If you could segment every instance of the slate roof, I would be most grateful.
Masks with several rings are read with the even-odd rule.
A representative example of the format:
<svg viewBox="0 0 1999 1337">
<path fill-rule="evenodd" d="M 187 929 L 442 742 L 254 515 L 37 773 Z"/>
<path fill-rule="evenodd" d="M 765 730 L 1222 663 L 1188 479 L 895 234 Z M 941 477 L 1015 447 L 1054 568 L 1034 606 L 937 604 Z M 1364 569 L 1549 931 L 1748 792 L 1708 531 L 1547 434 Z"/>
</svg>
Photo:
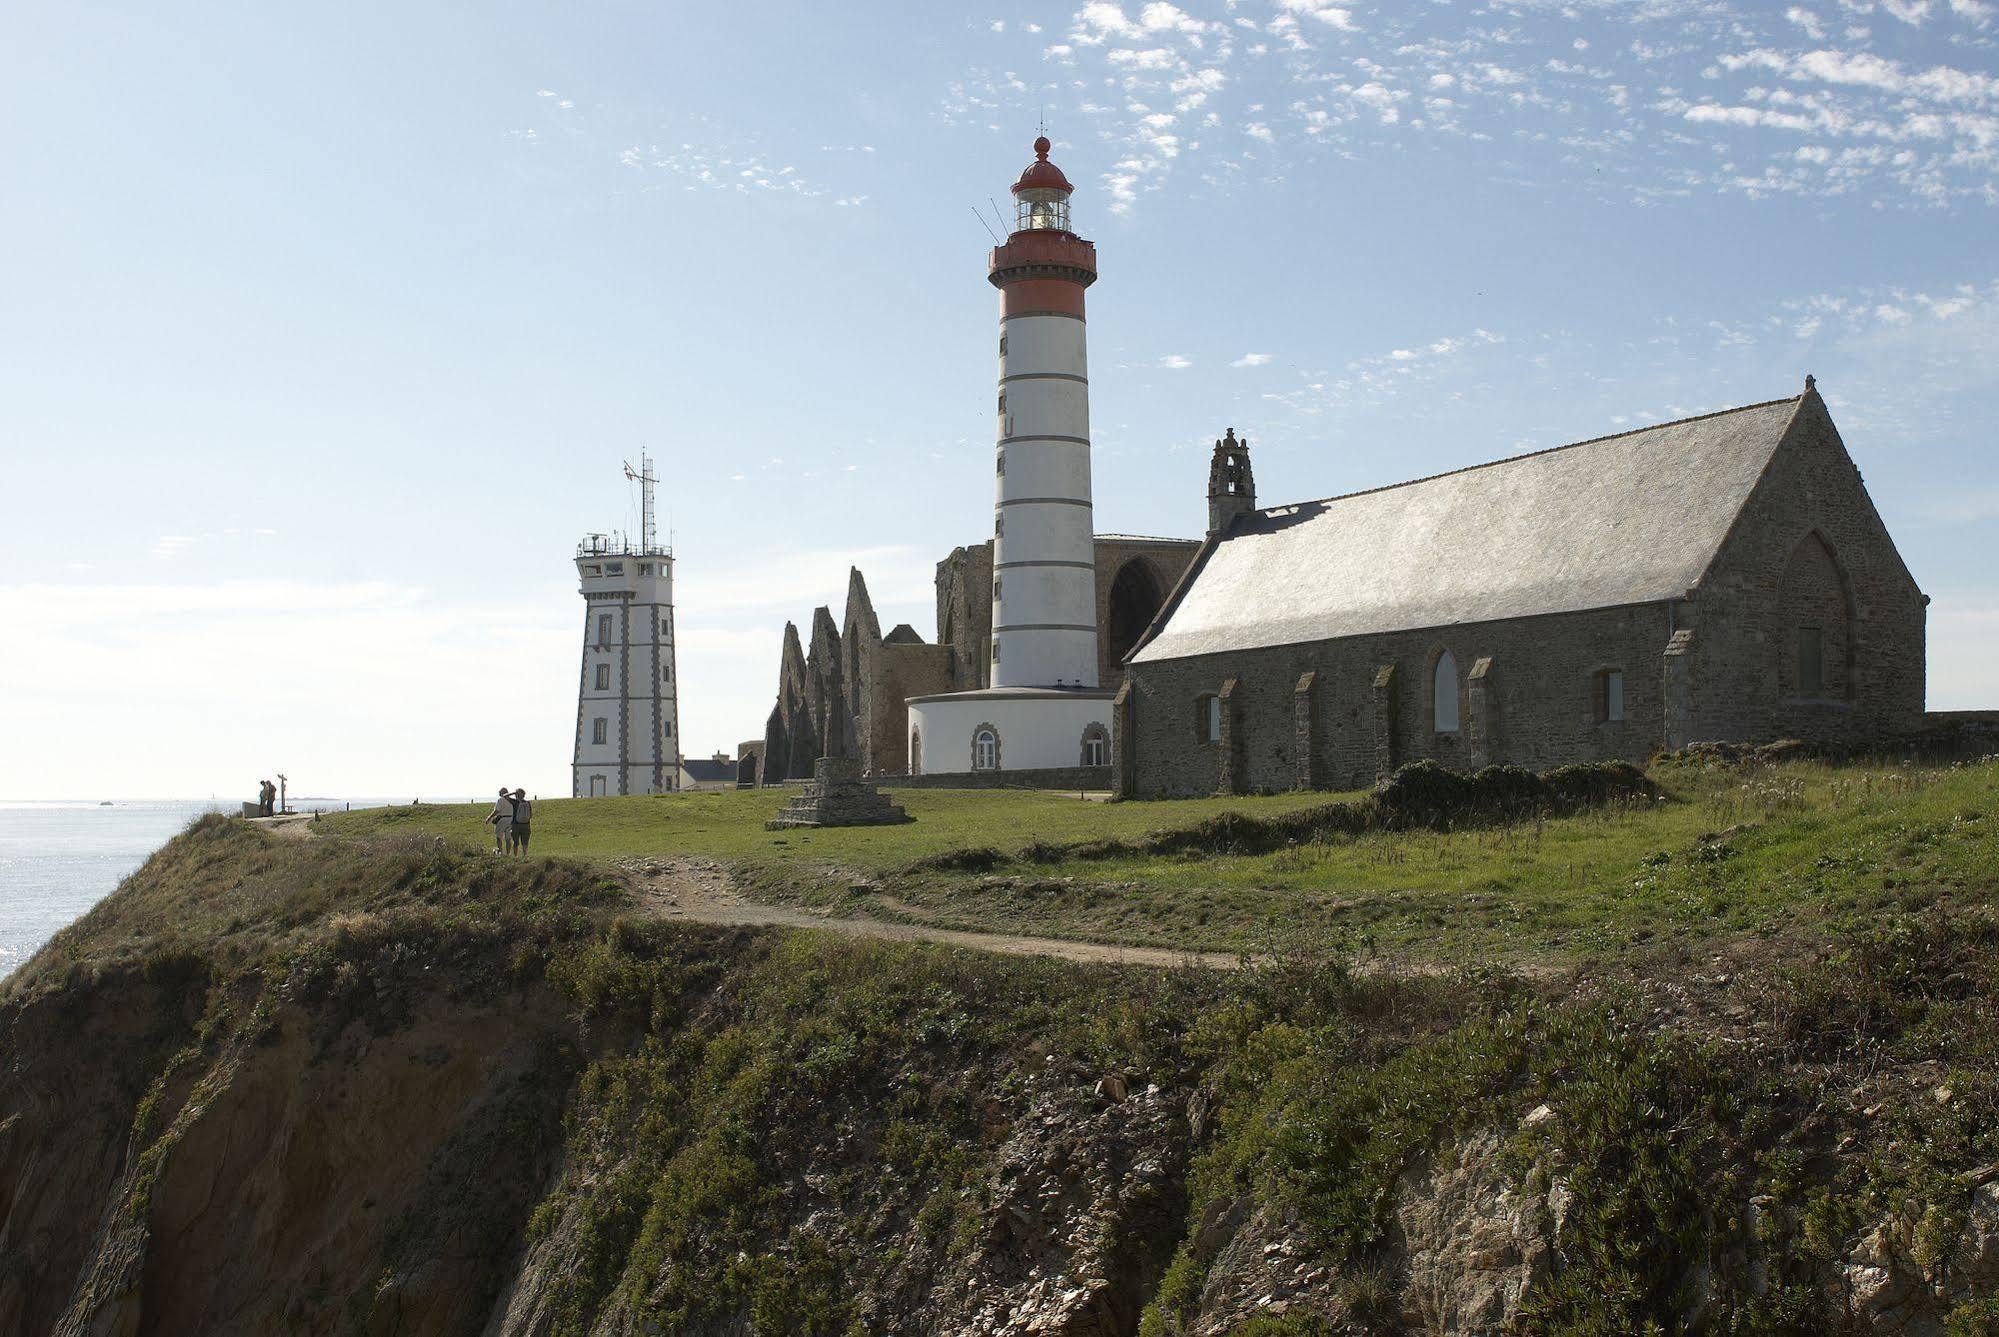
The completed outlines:
<svg viewBox="0 0 1999 1337">
<path fill-rule="evenodd" d="M 681 767 L 694 782 L 701 783 L 734 782 L 737 777 L 737 763 L 733 761 L 717 761 L 711 758 L 690 758 L 682 760 Z"/>
<path fill-rule="evenodd" d="M 1655 601 L 1683 596 L 1705 572 L 1793 419 L 1801 398 L 1793 397 L 1568 445 L 1384 488 L 1248 513 L 1208 546 L 1131 663 L 1347 637 Z"/>
</svg>

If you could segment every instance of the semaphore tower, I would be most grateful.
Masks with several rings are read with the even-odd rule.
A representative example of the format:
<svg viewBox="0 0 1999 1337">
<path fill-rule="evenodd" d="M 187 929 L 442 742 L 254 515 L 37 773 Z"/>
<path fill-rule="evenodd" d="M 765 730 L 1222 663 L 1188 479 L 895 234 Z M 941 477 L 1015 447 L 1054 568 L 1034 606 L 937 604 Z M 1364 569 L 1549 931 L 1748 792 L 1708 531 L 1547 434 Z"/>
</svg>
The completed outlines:
<svg viewBox="0 0 1999 1337">
<path fill-rule="evenodd" d="M 591 533 L 577 546 L 575 561 L 586 609 L 573 766 L 573 797 L 658 793 L 678 789 L 681 757 L 678 732 L 671 550 L 656 542 L 653 463 L 643 455 L 638 471 L 626 465 L 626 476 L 641 487 L 641 526 L 636 544 L 626 535 Z"/>
<path fill-rule="evenodd" d="M 1015 770 L 1107 765 L 1110 693 L 1099 690 L 1095 559 L 1084 294 L 1097 277 L 1095 246 L 1071 230 L 1072 185 L 1050 158 L 1046 136 L 1034 141 L 1035 158 L 1012 187 L 1016 217 L 1011 235 L 989 254 L 987 278 L 1001 292 L 995 461 L 992 628 L 987 690 L 909 699 L 911 771 Z"/>
</svg>

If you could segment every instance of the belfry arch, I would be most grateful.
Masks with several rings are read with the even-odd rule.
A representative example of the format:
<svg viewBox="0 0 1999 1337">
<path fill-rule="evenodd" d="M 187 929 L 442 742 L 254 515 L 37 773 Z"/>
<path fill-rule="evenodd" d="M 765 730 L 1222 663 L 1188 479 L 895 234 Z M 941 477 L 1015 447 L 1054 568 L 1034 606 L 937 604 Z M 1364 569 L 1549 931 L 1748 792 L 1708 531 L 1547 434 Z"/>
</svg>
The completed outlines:
<svg viewBox="0 0 1999 1337">
<path fill-rule="evenodd" d="M 1152 563 L 1143 557 L 1132 557 L 1118 568 L 1110 588 L 1104 638 L 1107 662 L 1114 673 L 1115 667 L 1132 648 L 1150 625 L 1163 603 L 1165 591 Z"/>
</svg>

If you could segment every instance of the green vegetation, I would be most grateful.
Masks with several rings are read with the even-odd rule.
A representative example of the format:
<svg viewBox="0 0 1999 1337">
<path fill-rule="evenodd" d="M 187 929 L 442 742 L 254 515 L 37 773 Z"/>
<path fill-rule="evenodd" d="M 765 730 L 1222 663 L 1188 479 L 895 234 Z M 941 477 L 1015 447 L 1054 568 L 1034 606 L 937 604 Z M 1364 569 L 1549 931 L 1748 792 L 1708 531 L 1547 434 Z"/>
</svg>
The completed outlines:
<svg viewBox="0 0 1999 1337">
<path fill-rule="evenodd" d="M 536 802 L 533 844 L 536 854 L 599 861 L 636 857 L 699 857 L 751 864 L 828 864 L 859 871 L 884 872 L 926 855 L 994 843 L 1055 842 L 1139 836 L 1160 826 L 1190 822 L 1229 810 L 1275 815 L 1326 802 L 1328 795 L 1314 793 L 1166 802 L 1110 803 L 1069 793 L 1014 790 L 898 790 L 884 785 L 916 820 L 899 826 L 767 832 L 763 825 L 782 805 L 784 791 L 774 789 Z M 490 805 L 430 805 L 364 810 L 330 816 L 322 823 L 329 832 L 363 834 L 415 833 L 437 836 L 468 850 L 492 847 L 491 830 L 482 824 Z"/>
<path fill-rule="evenodd" d="M 1151 1337 L 1188 1332 L 1232 1230 L 1258 1221 L 1299 1240 L 1339 1313 L 1360 1326 L 1422 1322 L 1427 1299 L 1396 1280 L 1414 1186 L 1479 1145 L 1486 1175 L 1552 1222 L 1560 1189 L 1559 1258 L 1521 1316 L 1531 1332 L 1675 1331 L 1698 1303 L 1706 1332 L 1823 1331 L 1832 1321 L 1823 1278 L 1881 1223 L 1903 1222 L 1911 1266 L 1949 1277 L 1977 1170 L 1999 1159 L 1999 918 L 1992 913 L 1995 768 L 1914 771 L 1800 765 L 1749 770 L 1662 767 L 1663 800 L 1513 827 L 1341 837 L 1254 855 L 1146 852 L 1138 805 L 1059 809 L 1130 822 L 1132 850 L 1096 860 L 1029 831 L 992 861 L 875 850 L 882 884 L 961 895 L 1024 866 L 1213 887 L 1255 868 L 1300 903 L 1368 905 L 1360 893 L 1323 891 L 1275 860 L 1311 861 L 1321 877 L 1377 878 L 1380 910 L 1441 893 L 1389 856 L 1398 843 L 1433 878 L 1508 867 L 1535 933 L 1598 913 L 1613 920 L 1591 969 L 1559 980 L 1459 964 L 1422 972 L 1355 970 L 1361 938 L 1393 917 L 1303 916 L 1242 971 L 1096 968 L 795 932 L 721 932 L 639 919 L 599 863 L 507 860 L 410 828 L 441 813 L 331 824 L 325 840 L 284 840 L 221 818 L 198 822 L 0 990 L 0 1009 L 136 979 L 182 1021 L 161 1031 L 131 1098 L 125 1213 L 141 1218 L 189 1128 L 282 1028 L 320 1050 L 344 1038 L 396 1035 L 468 998 L 560 1029 L 514 1094 L 473 1111 L 394 1214 L 365 1303 L 385 1306 L 447 1246 L 488 1261 L 476 1284 L 498 1289 L 506 1260 L 543 1250 L 554 1331 L 587 1332 L 615 1312 L 650 1330 L 840 1334 L 906 1326 L 1014 1249 L 1006 1222 L 1024 1200 L 1003 1187 L 1007 1149 L 1045 1129 L 1087 1169 L 1093 1083 L 1108 1072 L 1167 1093 L 1171 1139 L 1134 1149 L 1164 1166 L 1161 1184 L 1117 1200 L 1118 1281 Z M 1305 808 L 1267 801 L 1170 808 L 1195 820 L 1244 810 L 1280 824 Z M 1244 1328 L 1278 1337 L 1340 1330 L 1303 1307 Z M 1045 796 L 942 795 L 966 813 L 1076 803 Z M 1535 881 L 1582 851 L 1628 865 L 1576 883 Z M 1983 1331 L 1994 1300 L 1974 1293 L 1952 1299 L 1951 1332 Z M 707 797 L 608 805 L 684 814 Z M 523 1172 L 491 1175 L 490 1146 L 507 1145 Z M 1473 914 L 1454 947 L 1488 942 Z"/>
<path fill-rule="evenodd" d="M 1439 961 L 1559 962 L 1653 947 L 1864 924 L 1879 914 L 1987 894 L 1999 857 L 1999 763 L 1937 768 L 1793 763 L 1751 766 L 1675 761 L 1653 768 L 1654 795 L 1622 798 L 1566 816 L 1415 830 L 1344 816 L 1373 801 L 1312 794 L 1104 804 L 1067 795 L 1004 791 L 902 791 L 915 822 L 901 827 L 769 833 L 760 825 L 779 800 L 771 791 L 543 803 L 536 845 L 603 863 L 642 857 L 700 856 L 728 863 L 756 897 L 848 916 L 1195 950 L 1258 950 L 1302 923 L 1343 930 L 1359 950 Z M 430 807 L 349 813 L 324 824 L 333 833 L 424 832 L 471 851 L 485 839 L 479 809 Z"/>
</svg>

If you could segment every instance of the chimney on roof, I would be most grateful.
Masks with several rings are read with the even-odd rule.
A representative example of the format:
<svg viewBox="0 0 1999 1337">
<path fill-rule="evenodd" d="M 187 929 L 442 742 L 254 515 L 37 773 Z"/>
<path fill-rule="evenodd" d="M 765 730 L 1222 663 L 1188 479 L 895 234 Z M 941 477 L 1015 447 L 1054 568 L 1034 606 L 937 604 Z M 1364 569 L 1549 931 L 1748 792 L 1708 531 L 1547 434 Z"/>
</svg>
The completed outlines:
<svg viewBox="0 0 1999 1337">
<path fill-rule="evenodd" d="M 1208 487 L 1208 533 L 1212 536 L 1225 531 L 1237 516 L 1256 509 L 1255 488 L 1246 438 L 1238 441 L 1232 427 L 1227 429 L 1225 437 L 1215 442 Z"/>
<path fill-rule="evenodd" d="M 1805 394 L 1816 394 L 1816 379 L 1814 375 L 1808 373 L 1805 378 Z"/>
</svg>

